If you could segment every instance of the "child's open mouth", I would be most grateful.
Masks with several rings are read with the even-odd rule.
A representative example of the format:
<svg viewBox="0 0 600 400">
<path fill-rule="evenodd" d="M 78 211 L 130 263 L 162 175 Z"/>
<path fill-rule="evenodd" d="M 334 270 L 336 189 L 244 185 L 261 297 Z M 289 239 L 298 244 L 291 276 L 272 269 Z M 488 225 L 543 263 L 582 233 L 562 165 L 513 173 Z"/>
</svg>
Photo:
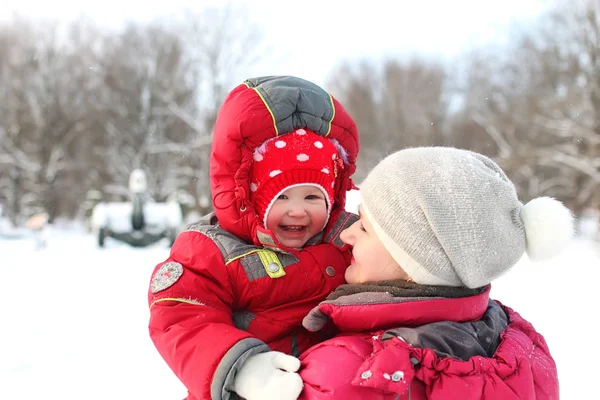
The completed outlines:
<svg viewBox="0 0 600 400">
<path fill-rule="evenodd" d="M 279 225 L 279 228 L 284 231 L 289 232 L 303 232 L 307 227 L 303 225 Z"/>
</svg>

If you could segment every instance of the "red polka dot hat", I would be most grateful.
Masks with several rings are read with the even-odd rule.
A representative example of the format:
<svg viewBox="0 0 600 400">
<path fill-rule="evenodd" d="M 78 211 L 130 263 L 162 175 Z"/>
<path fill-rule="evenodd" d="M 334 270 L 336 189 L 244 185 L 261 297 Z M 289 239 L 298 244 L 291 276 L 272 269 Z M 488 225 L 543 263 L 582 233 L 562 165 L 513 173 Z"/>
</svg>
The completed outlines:
<svg viewBox="0 0 600 400">
<path fill-rule="evenodd" d="M 306 129 L 297 130 L 268 140 L 255 149 L 250 182 L 251 199 L 262 223 L 266 227 L 267 216 L 273 204 L 280 194 L 291 187 L 302 185 L 312 185 L 319 188 L 324 194 L 327 203 L 328 221 L 334 199 L 336 180 L 340 170 L 344 168 L 344 163 L 338 152 L 338 147 L 343 155 L 343 150 L 335 142 Z"/>
</svg>

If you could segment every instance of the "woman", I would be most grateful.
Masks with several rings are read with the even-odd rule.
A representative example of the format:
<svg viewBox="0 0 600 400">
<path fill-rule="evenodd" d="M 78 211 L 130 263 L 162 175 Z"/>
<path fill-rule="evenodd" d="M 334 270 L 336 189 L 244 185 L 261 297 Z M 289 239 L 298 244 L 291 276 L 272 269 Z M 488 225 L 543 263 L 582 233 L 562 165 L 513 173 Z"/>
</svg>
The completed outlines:
<svg viewBox="0 0 600 400">
<path fill-rule="evenodd" d="M 305 400 L 322 399 L 559 399 L 559 392 L 556 366 L 543 337 L 515 311 L 489 298 L 490 283 L 513 267 L 525 252 L 534 260 L 546 259 L 560 252 L 573 233 L 573 216 L 560 202 L 550 198 L 537 198 L 524 205 L 519 202 L 513 184 L 493 161 L 480 154 L 452 148 L 413 148 L 394 153 L 378 164 L 361 185 L 360 220 L 341 234 L 342 240 L 353 247 L 353 260 L 345 274 L 347 284 L 341 286 L 305 317 L 303 324 L 308 330 L 316 331 L 333 324 L 341 334 L 306 351 L 301 357 L 304 388 L 300 398 Z"/>
</svg>

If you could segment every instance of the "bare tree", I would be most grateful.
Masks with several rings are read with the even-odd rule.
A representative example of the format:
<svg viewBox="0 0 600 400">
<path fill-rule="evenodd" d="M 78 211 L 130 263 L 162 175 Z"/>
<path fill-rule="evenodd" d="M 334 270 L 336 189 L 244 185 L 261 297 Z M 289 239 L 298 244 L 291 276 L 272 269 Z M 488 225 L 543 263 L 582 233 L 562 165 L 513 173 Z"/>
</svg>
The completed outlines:
<svg viewBox="0 0 600 400">
<path fill-rule="evenodd" d="M 469 126 L 487 134 L 492 141 L 486 148 L 488 154 L 494 156 L 517 184 L 525 199 L 545 194 L 565 200 L 575 211 L 599 202 L 600 184 L 600 79 L 598 73 L 600 69 L 600 52 L 598 16 L 598 3 L 594 1 L 583 1 L 574 6 L 570 1 L 543 16 L 536 27 L 520 37 L 512 49 L 474 54 L 469 57 L 468 80 L 463 92 L 464 104 L 456 120 L 459 126 Z M 452 136 L 456 138 L 465 133 L 454 130 Z"/>
<path fill-rule="evenodd" d="M 3 136 L 1 146 L 5 152 L 3 158 L 8 169 L 11 182 L 9 191 L 11 215 L 27 215 L 38 209 L 42 209 L 50 213 L 51 217 L 73 207 L 63 198 L 65 190 L 74 190 L 70 173 L 72 169 L 70 153 L 73 144 L 83 129 L 84 108 L 82 104 L 83 95 L 81 87 L 79 64 L 72 61 L 77 50 L 65 42 L 62 27 L 56 24 L 33 24 L 17 21 L 6 31 L 17 40 L 8 43 L 8 55 L 2 68 L 1 89 L 9 100 L 4 105 L 2 111 Z"/>
<path fill-rule="evenodd" d="M 494 53 L 490 51 L 476 52 L 469 56 L 466 68 L 466 83 L 462 90 L 462 106 L 453 118 L 453 124 L 450 136 L 454 145 L 483 153 L 495 158 L 511 178 L 517 185 L 523 198 L 530 198 L 539 194 L 540 169 L 536 167 L 536 155 L 540 145 L 540 134 L 534 129 L 532 115 L 539 106 L 539 92 L 533 88 L 538 86 L 539 74 L 537 70 L 537 59 L 529 54 L 528 44 L 524 43 L 510 55 L 503 53 Z"/>
<path fill-rule="evenodd" d="M 537 39 L 537 49 L 544 67 L 545 84 L 548 95 L 544 100 L 543 106 L 536 114 L 534 120 L 539 129 L 555 139 L 557 144 L 554 148 L 541 154 L 540 163 L 545 166 L 567 170 L 573 182 L 571 196 L 574 208 L 580 209 L 592 205 L 600 206 L 600 4 L 595 0 L 587 0 L 573 4 L 565 2 L 545 20 L 545 24 Z"/>
<path fill-rule="evenodd" d="M 0 94 L 5 101 L 0 102 L 0 197 L 5 213 L 15 220 L 25 218 L 37 208 L 43 208 L 52 215 L 83 216 L 100 197 L 120 199 L 127 195 L 128 176 L 134 168 L 146 169 L 152 194 L 158 201 L 183 191 L 198 199 L 210 199 L 208 179 L 208 157 L 214 123 L 219 107 L 230 88 L 242 80 L 241 73 L 257 58 L 260 38 L 252 24 L 235 22 L 245 17 L 231 7 L 222 10 L 208 9 L 199 14 L 187 13 L 184 19 L 161 20 L 141 25 L 130 24 L 119 31 L 101 31 L 84 19 L 68 25 L 46 24 L 19 19 L 7 23 L 0 32 Z M 209 210 L 210 201 L 199 204 Z"/>
<path fill-rule="evenodd" d="M 391 60 L 386 62 L 379 68 L 372 64 L 364 63 L 354 65 L 347 63 L 334 72 L 334 77 L 329 84 L 332 88 L 332 93 L 339 98 L 356 121 L 360 134 L 361 148 L 358 162 L 357 181 L 361 180 L 372 167 L 386 154 L 405 147 L 440 144 L 445 140 L 444 133 L 449 98 L 446 88 L 446 71 L 441 65 L 415 60 L 405 63 Z"/>
<path fill-rule="evenodd" d="M 235 6 L 231 3 L 223 7 L 207 7 L 200 13 L 187 11 L 182 14 L 175 31 L 182 40 L 188 62 L 191 64 L 196 90 L 197 113 L 193 115 L 172 101 L 167 102 L 169 109 L 193 128 L 193 136 L 186 144 L 182 154 L 186 161 L 184 168 L 180 170 L 179 179 L 188 183 L 183 188 L 197 199 L 199 211 L 206 213 L 210 208 L 209 160 L 213 129 L 219 109 L 229 91 L 248 77 L 247 72 L 254 64 L 264 56 L 263 37 L 260 27 L 249 22 L 248 11 L 244 6 Z"/>
<path fill-rule="evenodd" d="M 126 187 L 129 175 L 134 168 L 146 169 L 153 195 L 162 200 L 177 188 L 176 172 L 181 163 L 170 143 L 184 143 L 190 139 L 191 128 L 167 108 L 166 101 L 171 102 L 194 113 L 195 86 L 189 72 L 189 65 L 185 60 L 180 39 L 158 25 L 142 26 L 130 25 L 121 33 L 105 40 L 100 70 L 104 80 L 105 89 L 96 103 L 97 127 L 104 132 L 103 138 L 96 150 L 104 161 L 105 185 L 102 189 L 109 194 L 120 195 L 128 193 Z"/>
</svg>

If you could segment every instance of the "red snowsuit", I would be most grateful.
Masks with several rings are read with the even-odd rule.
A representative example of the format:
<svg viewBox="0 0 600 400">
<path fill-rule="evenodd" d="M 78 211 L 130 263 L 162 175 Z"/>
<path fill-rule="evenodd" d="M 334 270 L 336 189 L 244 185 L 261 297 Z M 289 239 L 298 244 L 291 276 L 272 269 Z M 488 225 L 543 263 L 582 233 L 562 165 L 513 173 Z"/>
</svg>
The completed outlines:
<svg viewBox="0 0 600 400">
<path fill-rule="evenodd" d="M 386 293 L 357 293 L 322 303 L 306 317 L 304 324 L 311 329 L 317 329 L 329 318 L 343 334 L 314 346 L 301 356 L 304 387 L 300 400 L 362 400 L 430 399 L 457 400 L 514 400 L 521 399 L 542 400 L 559 399 L 559 391 L 556 367 L 543 337 L 515 311 L 489 299 L 489 286 L 483 293 L 457 298 L 399 298 Z"/>
<path fill-rule="evenodd" d="M 240 398 L 233 391 L 233 382 L 237 371 L 248 357 L 256 353 L 274 350 L 296 355 L 325 338 L 323 334 L 307 332 L 301 325 L 303 317 L 338 286 L 344 282 L 344 273 L 351 257 L 350 250 L 339 238 L 339 233 L 358 218 L 344 210 L 346 191 L 354 186 L 349 176 L 354 172 L 358 145 L 356 126 L 344 109 L 326 92 L 314 84 L 292 77 L 267 77 L 247 81 L 233 90 L 224 103 L 217 118 L 211 154 L 210 175 L 215 215 L 190 228 L 177 237 L 168 259 L 156 266 L 149 289 L 150 321 L 150 335 L 158 351 L 189 391 L 189 399 L 231 399 Z M 300 128 L 306 128 L 337 141 L 347 152 L 347 164 L 336 180 L 335 201 L 328 224 L 323 233 L 312 238 L 302 250 L 281 248 L 271 232 L 261 227 L 253 207 L 249 202 L 249 174 L 254 148 L 270 138 Z"/>
</svg>

